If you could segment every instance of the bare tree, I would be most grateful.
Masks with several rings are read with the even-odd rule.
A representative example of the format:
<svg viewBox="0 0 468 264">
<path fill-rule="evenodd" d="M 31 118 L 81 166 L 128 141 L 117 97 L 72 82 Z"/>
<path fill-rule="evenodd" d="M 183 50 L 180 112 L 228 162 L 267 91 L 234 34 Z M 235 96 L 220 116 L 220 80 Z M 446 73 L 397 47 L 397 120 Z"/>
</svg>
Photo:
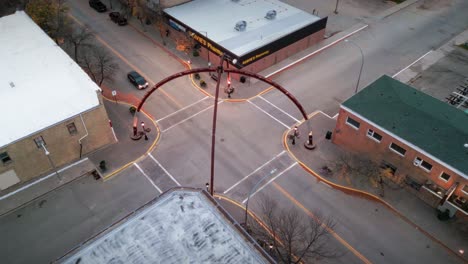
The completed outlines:
<svg viewBox="0 0 468 264">
<path fill-rule="evenodd" d="M 95 83 L 101 86 L 104 80 L 111 80 L 116 71 L 119 67 L 115 62 L 113 57 L 104 49 L 96 46 L 91 45 L 86 47 L 83 53 L 80 57 L 79 61 L 81 66 L 88 74 Z"/>
<path fill-rule="evenodd" d="M 311 262 L 316 259 L 321 258 L 335 258 L 341 255 L 334 247 L 329 245 L 330 232 L 333 228 L 335 224 L 331 218 L 323 217 L 320 213 L 316 213 L 314 218 L 307 217 L 296 208 L 291 208 L 284 210 L 279 208 L 274 200 L 267 198 L 261 199 L 261 218 L 266 226 L 262 226 L 255 221 L 250 221 L 249 226 L 251 226 L 252 235 L 262 244 L 267 245 L 273 258 L 277 259 L 279 262 L 288 264 L 292 263 Z"/>
<path fill-rule="evenodd" d="M 25 9 L 28 14 L 49 36 L 55 40 L 57 44 L 63 44 L 64 36 L 69 29 L 69 20 L 67 16 L 68 8 L 65 4 L 66 0 L 28 0 Z"/>
<path fill-rule="evenodd" d="M 80 27 L 78 26 L 67 32 L 67 36 L 66 34 L 65 39 L 70 45 L 72 45 L 74 52 L 74 58 L 77 63 L 79 63 L 78 58 L 79 60 L 79 51 L 80 47 L 85 46 L 87 46 L 92 45 L 88 42 L 93 39 L 93 35 L 89 29 L 85 27 Z"/>
<path fill-rule="evenodd" d="M 363 182 L 369 182 L 372 186 L 376 186 L 379 190 L 379 193 L 383 198 L 384 194 L 384 176 L 390 173 L 388 169 L 383 168 L 370 159 L 367 155 L 351 153 L 347 153 L 341 155 L 336 159 L 332 165 L 336 171 L 347 174 L 358 180 L 362 183 Z"/>
</svg>

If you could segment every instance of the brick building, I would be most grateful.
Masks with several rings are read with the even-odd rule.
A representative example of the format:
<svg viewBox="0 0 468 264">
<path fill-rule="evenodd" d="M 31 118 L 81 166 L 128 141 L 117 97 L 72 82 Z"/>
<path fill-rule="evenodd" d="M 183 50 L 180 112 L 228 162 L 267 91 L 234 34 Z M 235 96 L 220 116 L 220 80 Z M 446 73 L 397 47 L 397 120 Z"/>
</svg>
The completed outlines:
<svg viewBox="0 0 468 264">
<path fill-rule="evenodd" d="M 0 118 L 0 190 L 6 189 L 16 184 L 28 181 L 43 174 L 53 172 L 56 168 L 80 159 L 84 155 L 113 142 L 114 138 L 109 126 L 107 113 L 102 101 L 101 90 L 76 63 L 23 12 L 17 12 L 14 14 L 0 18 L 0 27 L 2 31 L 0 38 L 0 102 L 4 111 Z"/>
<path fill-rule="evenodd" d="M 393 181 L 404 183 L 424 200 L 433 206 L 443 209 L 449 209 L 452 215 L 457 213 L 468 216 L 468 114 L 396 80 L 387 76 L 383 76 L 374 82 L 342 104 L 339 113 L 335 130 L 333 134 L 333 142 L 358 153 L 369 155 L 376 162 L 391 172 Z"/>
<path fill-rule="evenodd" d="M 321 18 L 296 8 L 278 0 L 237 1 L 225 0 L 195 0 L 183 4 L 174 6 L 163 10 L 167 25 L 165 31 L 168 37 L 177 43 L 181 42 L 190 49 L 194 46 L 200 46 L 197 50 L 203 58 L 213 65 L 219 65 L 219 55 L 226 54 L 232 66 L 257 73 L 281 61 L 298 52 L 308 48 L 322 40 L 325 32 L 327 17 Z"/>
</svg>

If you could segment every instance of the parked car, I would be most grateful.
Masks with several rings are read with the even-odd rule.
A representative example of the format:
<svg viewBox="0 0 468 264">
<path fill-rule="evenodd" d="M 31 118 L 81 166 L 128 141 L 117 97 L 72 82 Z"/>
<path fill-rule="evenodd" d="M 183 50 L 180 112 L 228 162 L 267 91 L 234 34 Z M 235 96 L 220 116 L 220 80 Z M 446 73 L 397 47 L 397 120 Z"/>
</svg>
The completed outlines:
<svg viewBox="0 0 468 264">
<path fill-rule="evenodd" d="M 99 0 L 90 0 L 89 3 L 90 7 L 91 7 L 97 11 L 101 13 L 107 11 L 107 8 L 105 4 L 104 4 Z"/>
<path fill-rule="evenodd" d="M 143 89 L 148 87 L 149 85 L 149 84 L 140 74 L 135 71 L 132 71 L 128 73 L 127 76 L 130 82 L 134 85 L 139 89 Z"/>
<path fill-rule="evenodd" d="M 112 12 L 108 14 L 111 20 L 121 26 L 125 25 L 127 24 L 127 20 L 123 15 L 118 12 Z"/>
</svg>

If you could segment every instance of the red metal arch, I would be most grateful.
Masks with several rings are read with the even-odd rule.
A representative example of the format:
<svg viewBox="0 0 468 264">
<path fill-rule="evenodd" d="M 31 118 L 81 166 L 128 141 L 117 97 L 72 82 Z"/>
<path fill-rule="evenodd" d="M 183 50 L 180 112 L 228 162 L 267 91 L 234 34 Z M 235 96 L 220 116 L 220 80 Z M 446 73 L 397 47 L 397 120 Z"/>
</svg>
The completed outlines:
<svg viewBox="0 0 468 264">
<path fill-rule="evenodd" d="M 223 72 L 234 73 L 247 76 L 252 77 L 267 83 L 277 89 L 289 98 L 298 108 L 303 116 L 305 120 L 308 120 L 307 114 L 302 106 L 296 98 L 287 90 L 277 83 L 262 76 L 255 73 L 250 72 L 236 69 L 223 69 Z M 215 72 L 219 70 L 216 68 L 201 68 L 197 69 L 193 69 L 180 72 L 172 75 L 162 80 L 153 86 L 150 91 L 148 91 L 142 99 L 137 108 L 137 112 L 139 112 L 145 102 L 152 93 L 165 84 L 173 80 L 183 76 L 197 73 L 208 72 Z M 220 81 L 220 78 L 217 80 Z"/>
</svg>

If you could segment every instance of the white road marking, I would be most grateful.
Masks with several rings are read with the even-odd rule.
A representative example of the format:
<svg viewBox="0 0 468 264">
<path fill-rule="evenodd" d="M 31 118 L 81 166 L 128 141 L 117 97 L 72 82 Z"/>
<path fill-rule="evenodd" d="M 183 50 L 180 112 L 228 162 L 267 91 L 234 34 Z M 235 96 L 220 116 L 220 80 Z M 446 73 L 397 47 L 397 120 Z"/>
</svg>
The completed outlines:
<svg viewBox="0 0 468 264">
<path fill-rule="evenodd" d="M 50 174 L 37 180 L 30 183 L 21 187 L 16 190 L 6 194 L 5 195 L 0 197 L 0 201 L 1 200 L 5 199 L 19 192 L 28 188 L 45 180 L 55 175 L 58 175 L 54 172 Z M 87 160 L 88 160 L 88 158 L 84 158 L 84 159 L 78 161 L 64 167 L 57 171 L 60 172 L 67 170 L 69 168 L 79 164 Z"/>
<path fill-rule="evenodd" d="M 148 154 L 153 161 L 169 176 L 178 186 L 182 186 L 181 185 L 167 170 L 153 157 L 151 153 L 148 153 Z"/>
<path fill-rule="evenodd" d="M 291 115 L 285 111 L 275 105 L 261 96 L 257 96 L 269 104 L 283 113 L 288 116 L 292 119 L 297 123 L 301 122 L 299 120 L 295 118 Z"/>
<path fill-rule="evenodd" d="M 252 198 L 255 194 L 259 192 L 272 182 L 282 175 L 284 173 L 299 163 L 295 162 L 293 164 L 281 172 L 262 186 L 256 191 L 250 195 L 251 196 L 247 198 L 241 203 L 245 204 L 249 198 Z"/>
<path fill-rule="evenodd" d="M 358 32 L 369 26 L 367 25 L 364 26 L 348 34 L 341 38 L 336 40 L 329 44 L 295 61 L 271 73 L 265 76 L 268 78 L 277 73 L 282 71 L 287 68 L 292 66 L 312 56 L 325 49 L 329 47 Z"/>
<path fill-rule="evenodd" d="M 278 154 L 274 157 L 262 165 L 246 176 L 237 182 L 232 186 L 222 193 L 224 194 L 228 193 L 230 191 L 242 182 L 255 173 L 268 164 L 280 156 L 287 151 L 284 150 Z M 276 169 L 275 169 L 271 172 L 272 175 L 275 171 L 276 173 Z"/>
<path fill-rule="evenodd" d="M 162 192 L 161 190 L 149 177 L 141 168 L 137 163 L 133 163 L 137 168 L 150 182 L 161 194 Z"/>
<path fill-rule="evenodd" d="M 180 112 L 200 102 L 208 98 L 211 98 L 207 96 L 189 105 L 174 112 L 164 117 L 157 120 L 155 121 L 157 122 L 161 121 Z"/>
<path fill-rule="evenodd" d="M 404 71 L 413 65 L 426 56 L 434 50 L 431 50 L 429 51 L 419 58 L 412 63 L 401 70 L 397 73 L 392 76 L 392 78 L 394 78 L 402 72 Z"/>
<path fill-rule="evenodd" d="M 215 107 L 213 106 L 214 105 L 210 106 L 202 110 L 187 118 L 167 128 L 163 130 L 161 131 L 164 132 L 165 132 L 174 127 L 194 117 L 209 109 Z M 220 104 L 225 101 L 219 101 L 218 104 Z"/>
<path fill-rule="evenodd" d="M 336 119 L 338 117 L 339 113 L 338 113 L 334 115 L 332 119 Z"/>
<path fill-rule="evenodd" d="M 331 189 L 333 189 L 331 188 L 333 187 L 328 184 L 322 181 L 320 181 L 320 183 Z"/>
<path fill-rule="evenodd" d="M 247 100 L 248 102 L 257 108 L 264 113 L 269 116 L 276 121 L 288 129 L 290 129 L 290 127 L 285 124 L 270 114 L 266 112 L 266 111 L 262 109 L 258 106 L 249 100 Z"/>
<path fill-rule="evenodd" d="M 334 118 L 324 112 L 320 110 L 318 112 L 326 116 L 331 119 L 332 119 Z"/>
</svg>

